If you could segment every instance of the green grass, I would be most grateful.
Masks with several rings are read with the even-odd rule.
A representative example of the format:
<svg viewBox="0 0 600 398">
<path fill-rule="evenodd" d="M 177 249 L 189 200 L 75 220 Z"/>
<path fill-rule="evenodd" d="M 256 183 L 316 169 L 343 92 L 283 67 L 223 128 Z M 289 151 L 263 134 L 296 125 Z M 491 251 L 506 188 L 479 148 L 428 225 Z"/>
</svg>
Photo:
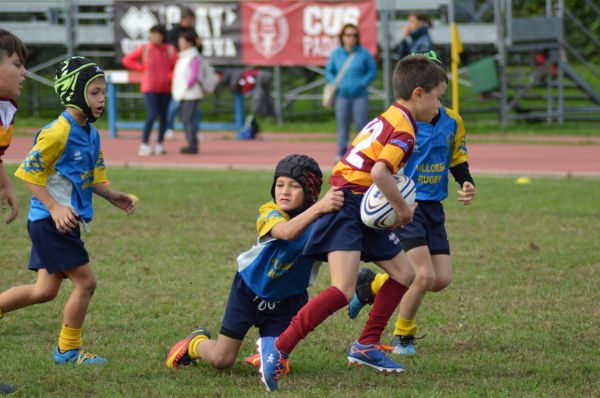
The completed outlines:
<svg viewBox="0 0 600 398">
<path fill-rule="evenodd" d="M 418 343 L 419 357 L 402 360 L 409 372 L 400 377 L 383 377 L 363 368 L 347 368 L 344 354 L 366 320 L 366 310 L 351 322 L 341 310 L 307 338 L 292 355 L 292 374 L 280 384 L 282 397 L 498 396 L 503 397 L 591 397 L 600 395 L 599 335 L 600 321 L 598 278 L 600 270 L 600 241 L 597 237 L 600 185 L 596 179 L 533 179 L 532 185 L 515 185 L 512 179 L 479 176 L 477 201 L 470 207 L 457 205 L 453 191 L 446 204 L 447 224 L 453 248 L 454 282 L 445 292 L 427 295 L 419 315 L 420 332 L 428 335 Z M 170 346 L 199 324 L 218 332 L 238 254 L 255 242 L 254 222 L 258 206 L 269 199 L 272 173 L 253 171 L 148 170 L 112 168 L 110 172 L 114 187 L 135 193 L 141 198 L 137 214 L 128 217 L 103 201 L 97 201 L 92 232 L 84 237 L 99 283 L 84 328 L 85 347 L 110 359 L 105 366 L 77 367 L 53 365 L 51 354 L 61 323 L 62 308 L 71 289 L 68 280 L 55 301 L 7 314 L 0 322 L 0 382 L 16 384 L 20 390 L 13 397 L 186 397 L 257 397 L 266 395 L 255 371 L 240 364 L 244 355 L 252 354 L 257 334 L 253 329 L 243 345 L 238 363 L 230 370 L 216 371 L 205 365 L 170 371 L 161 365 Z M 0 290 L 34 281 L 35 275 L 26 269 L 30 246 L 26 230 L 27 196 L 23 184 L 15 182 L 23 210 L 14 225 L 1 225 Z M 330 278 L 325 265 L 312 294 L 326 287 Z"/>
</svg>

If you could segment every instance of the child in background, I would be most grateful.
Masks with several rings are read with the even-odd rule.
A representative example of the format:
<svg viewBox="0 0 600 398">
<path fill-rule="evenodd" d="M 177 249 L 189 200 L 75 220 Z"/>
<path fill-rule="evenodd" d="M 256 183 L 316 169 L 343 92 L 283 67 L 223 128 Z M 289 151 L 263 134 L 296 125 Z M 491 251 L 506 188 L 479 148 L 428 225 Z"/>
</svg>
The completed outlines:
<svg viewBox="0 0 600 398">
<path fill-rule="evenodd" d="M 341 211 L 323 215 L 315 222 L 303 254 L 329 262 L 332 285 L 310 300 L 293 319 L 289 327 L 278 337 L 263 337 L 258 341 L 261 358 L 261 377 L 269 392 L 277 389 L 279 380 L 285 373 L 289 355 L 298 343 L 336 311 L 346 306 L 354 294 L 360 261 L 373 261 L 391 276 L 382 287 L 360 337 L 352 343 L 347 358 L 350 363 L 368 366 L 385 373 L 403 373 L 405 367 L 390 360 L 380 346 L 381 334 L 414 277 L 414 271 L 394 230 L 377 230 L 366 227 L 360 219 L 360 203 L 364 193 L 374 182 L 396 211 L 397 221 L 394 228 L 411 222 L 415 206 L 408 206 L 398 189 L 393 176 L 406 162 L 412 153 L 417 128 L 414 120 L 429 121 L 437 114 L 441 99 L 447 89 L 447 77 L 444 70 L 426 57 L 413 55 L 398 62 L 393 73 L 393 83 L 396 100 L 385 112 L 367 124 L 354 140 L 345 155 L 334 168 L 330 182 L 344 191 L 344 204 Z"/>
<path fill-rule="evenodd" d="M 449 171 L 459 185 L 458 198 L 464 205 L 468 205 L 473 201 L 475 194 L 474 182 L 469 171 L 464 124 L 459 114 L 442 106 L 433 121 L 417 123 L 419 133 L 416 140 L 416 149 L 404 168 L 404 173 L 415 181 L 417 192 L 417 207 L 412 222 L 397 231 L 403 246 L 416 271 L 416 277 L 402 300 L 391 343 L 394 348 L 392 352 L 402 355 L 416 355 L 415 338 L 417 328 L 415 321 L 416 314 L 427 291 L 441 291 L 451 283 L 452 275 L 450 248 L 445 227 L 445 217 L 442 202 L 448 195 L 448 177 Z M 373 297 L 389 277 L 385 274 L 376 274 L 365 267 L 359 273 L 356 292 L 349 306 L 349 315 L 351 319 L 355 318 L 364 305 L 373 302 Z M 424 54 L 442 66 L 442 62 L 434 51 Z"/>
<path fill-rule="evenodd" d="M 1 202 L 3 210 L 10 206 L 11 210 L 5 224 L 10 224 L 17 216 L 19 207 L 17 198 L 13 190 L 12 184 L 2 162 L 2 156 L 10 145 L 12 139 L 13 127 L 17 106 L 15 99 L 20 95 L 26 72 L 25 65 L 26 49 L 20 38 L 5 30 L 0 28 L 0 186 Z M 17 389 L 11 385 L 0 383 L 0 394 L 8 394 L 13 392 Z M 3 314 L 0 310 L 0 318 Z"/>
<path fill-rule="evenodd" d="M 200 70 L 202 66 L 202 58 L 196 46 L 197 35 L 192 31 L 184 31 L 179 37 L 178 42 L 178 46 L 180 50 L 179 57 L 175 66 L 172 87 L 172 98 L 179 103 L 185 133 L 187 141 L 187 147 L 181 148 L 180 152 L 184 154 L 194 154 L 198 153 L 198 142 L 197 135 L 199 114 L 199 105 L 200 101 L 203 97 L 203 93 L 199 82 Z"/>
<path fill-rule="evenodd" d="M 106 83 L 102 69 L 92 61 L 83 57 L 72 57 L 60 63 L 56 73 L 54 88 L 61 102 L 67 108 L 56 120 L 43 128 L 36 134 L 33 147 L 14 175 L 22 179 L 33 194 L 28 219 L 28 230 L 32 243 L 32 248 L 28 268 L 37 272 L 37 280 L 35 284 L 13 287 L 0 294 L 0 315 L 31 305 L 50 301 L 55 298 L 64 278 L 69 278 L 75 286 L 64 307 L 63 324 L 53 356 L 56 363 L 95 364 L 105 362 L 105 358 L 86 352 L 82 350 L 82 327 L 90 301 L 96 286 L 96 278 L 89 264 L 88 254 L 80 237 L 80 221 L 87 230 L 93 217 L 92 192 L 129 214 L 135 211 L 135 203 L 127 194 L 110 190 L 100 144 L 100 135 L 93 123 L 104 111 Z"/>
<path fill-rule="evenodd" d="M 211 335 L 207 328 L 198 328 L 171 348 L 165 363 L 167 367 L 177 368 L 199 358 L 220 369 L 231 367 L 235 361 L 245 335 L 252 326 L 257 326 L 261 337 L 278 336 L 289 324 L 291 319 L 307 301 L 308 295 L 306 289 L 316 277 L 320 263 L 302 255 L 313 222 L 322 214 L 338 211 L 343 203 L 343 193 L 333 188 L 318 202 L 322 183 L 322 174 L 317 162 L 308 156 L 295 154 L 282 159 L 276 167 L 271 192 L 273 200 L 260 207 L 257 221 L 258 241 L 250 250 L 238 256 L 238 271 L 234 278 L 218 340 L 210 340 Z"/>
</svg>

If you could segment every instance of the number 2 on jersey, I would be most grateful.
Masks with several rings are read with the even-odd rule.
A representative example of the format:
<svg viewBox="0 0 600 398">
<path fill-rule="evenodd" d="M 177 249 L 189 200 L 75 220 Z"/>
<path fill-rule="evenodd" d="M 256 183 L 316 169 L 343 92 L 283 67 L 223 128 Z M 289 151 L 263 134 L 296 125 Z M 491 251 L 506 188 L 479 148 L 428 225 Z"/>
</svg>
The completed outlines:
<svg viewBox="0 0 600 398">
<path fill-rule="evenodd" d="M 358 154 L 363 150 L 369 148 L 378 137 L 383 130 L 384 124 L 379 118 L 375 118 L 362 129 L 358 137 L 360 140 L 354 148 L 350 152 L 346 158 L 346 161 L 353 166 L 359 169 L 363 167 L 364 159 Z"/>
</svg>

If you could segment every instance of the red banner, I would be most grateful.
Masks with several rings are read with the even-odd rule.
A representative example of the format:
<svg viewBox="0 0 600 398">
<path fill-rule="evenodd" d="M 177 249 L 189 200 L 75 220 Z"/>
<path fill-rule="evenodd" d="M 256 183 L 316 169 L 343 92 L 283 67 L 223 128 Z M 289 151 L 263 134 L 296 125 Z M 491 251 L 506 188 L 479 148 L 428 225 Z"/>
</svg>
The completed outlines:
<svg viewBox="0 0 600 398">
<path fill-rule="evenodd" d="M 377 48 L 376 15 L 375 0 L 336 2 L 314 1 L 242 1 L 242 60 L 245 65 L 280 65 L 284 66 L 303 65 L 325 65 L 330 54 L 340 45 L 339 34 L 344 24 L 351 23 L 359 27 L 361 44 L 375 57 Z"/>
</svg>

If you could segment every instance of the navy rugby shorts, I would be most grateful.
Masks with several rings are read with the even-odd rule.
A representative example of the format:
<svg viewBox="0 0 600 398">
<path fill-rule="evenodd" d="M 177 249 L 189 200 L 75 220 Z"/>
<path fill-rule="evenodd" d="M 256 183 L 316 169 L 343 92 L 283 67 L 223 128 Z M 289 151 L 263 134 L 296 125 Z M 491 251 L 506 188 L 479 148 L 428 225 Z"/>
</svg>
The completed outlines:
<svg viewBox="0 0 600 398">
<path fill-rule="evenodd" d="M 438 201 L 418 201 L 418 206 L 414 214 L 413 222 L 398 229 L 399 236 L 406 251 L 422 246 L 427 246 L 431 255 L 442 254 L 450 254 L 450 247 L 445 226 L 445 216 L 442 203 Z"/>
<path fill-rule="evenodd" d="M 79 225 L 74 229 L 65 233 L 59 232 L 56 228 L 55 223 L 51 217 L 35 221 L 28 221 L 27 226 L 32 245 L 28 269 L 36 271 L 41 268 L 46 269 L 49 274 L 60 272 L 78 267 L 89 263 L 89 256 L 80 237 L 80 230 Z"/>
<path fill-rule="evenodd" d="M 252 326 L 258 327 L 260 337 L 269 337 L 279 336 L 289 325 L 291 320 L 308 301 L 308 293 L 288 297 L 278 301 L 267 301 L 257 296 L 246 284 L 238 273 L 236 272 L 232 285 L 221 327 L 220 334 L 238 340 L 242 340 Z"/>
<path fill-rule="evenodd" d="M 388 260 L 397 256 L 404 249 L 397 234 L 398 229 L 374 229 L 366 226 L 362 221 L 360 215 L 360 205 L 363 195 L 352 193 L 349 189 L 344 189 L 344 205 L 339 211 L 323 214 L 314 223 L 303 254 L 321 261 L 327 261 L 327 254 L 334 251 L 361 251 L 361 261 L 370 262 Z"/>
</svg>

